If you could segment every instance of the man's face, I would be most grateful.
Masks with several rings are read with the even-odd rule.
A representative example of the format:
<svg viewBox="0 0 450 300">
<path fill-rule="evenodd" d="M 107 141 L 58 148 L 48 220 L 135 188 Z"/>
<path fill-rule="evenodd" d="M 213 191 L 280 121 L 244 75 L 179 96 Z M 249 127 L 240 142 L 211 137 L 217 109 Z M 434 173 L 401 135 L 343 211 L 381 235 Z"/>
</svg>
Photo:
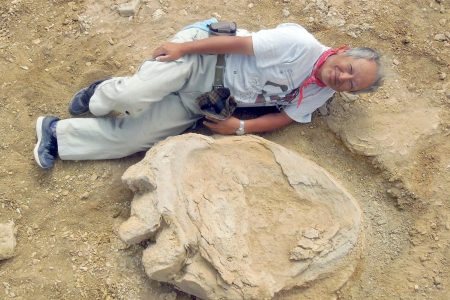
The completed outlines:
<svg viewBox="0 0 450 300">
<path fill-rule="evenodd" d="M 317 77 L 327 86 L 338 92 L 352 92 L 362 90 L 371 87 L 376 79 L 377 67 L 376 63 L 371 60 L 354 58 L 349 56 L 346 56 L 341 52 L 337 54 L 329 57 L 318 71 Z"/>
</svg>

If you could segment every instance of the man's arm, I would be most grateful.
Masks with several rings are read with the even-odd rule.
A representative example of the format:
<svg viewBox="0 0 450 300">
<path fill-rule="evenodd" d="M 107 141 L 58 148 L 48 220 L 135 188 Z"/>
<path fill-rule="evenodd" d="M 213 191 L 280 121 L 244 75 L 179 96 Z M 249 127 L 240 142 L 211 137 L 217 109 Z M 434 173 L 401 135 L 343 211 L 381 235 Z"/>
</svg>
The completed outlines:
<svg viewBox="0 0 450 300">
<path fill-rule="evenodd" d="M 187 54 L 235 54 L 254 55 L 253 49 L 252 36 L 247 36 L 243 37 L 237 36 L 213 36 L 205 39 L 181 43 L 176 43 L 168 42 L 163 44 L 154 50 L 153 57 L 158 61 L 173 61 Z"/>
<path fill-rule="evenodd" d="M 253 119 L 245 120 L 245 133 L 254 133 L 269 132 L 278 129 L 282 128 L 292 123 L 294 121 L 284 112 L 280 112 L 278 113 L 272 113 L 261 116 Z M 232 117 L 228 119 L 223 121 L 207 117 L 208 121 L 204 121 L 203 124 L 210 129 L 216 133 L 227 135 L 234 134 L 239 127 L 239 119 Z"/>
</svg>

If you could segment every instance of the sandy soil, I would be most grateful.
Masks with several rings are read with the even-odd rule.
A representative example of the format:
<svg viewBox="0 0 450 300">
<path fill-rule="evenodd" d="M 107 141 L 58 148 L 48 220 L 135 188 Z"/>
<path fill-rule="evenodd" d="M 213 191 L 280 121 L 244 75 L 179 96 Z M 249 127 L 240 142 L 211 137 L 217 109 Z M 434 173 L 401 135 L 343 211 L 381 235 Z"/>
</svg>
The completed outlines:
<svg viewBox="0 0 450 300">
<path fill-rule="evenodd" d="M 0 262 L 0 299 L 191 299 L 169 286 L 148 280 L 140 263 L 141 246 L 128 247 L 117 237 L 117 226 L 128 217 L 132 195 L 119 180 L 125 169 L 143 158 L 142 154 L 114 161 L 78 162 L 58 162 L 52 171 L 43 171 L 34 163 L 32 152 L 35 141 L 35 121 L 38 116 L 52 114 L 68 118 L 67 104 L 74 92 L 93 80 L 112 75 L 130 75 L 158 44 L 189 23 L 214 16 L 226 20 L 235 20 L 242 27 L 252 30 L 269 27 L 285 22 L 301 23 L 327 45 L 372 46 L 384 53 L 389 76 L 380 92 L 355 98 L 338 96 L 331 103 L 327 117 L 317 114 L 311 124 L 297 124 L 280 131 L 262 136 L 303 154 L 329 171 L 355 196 L 364 211 L 365 245 L 357 271 L 336 296 L 342 299 L 450 299 L 450 237 L 450 114 L 449 55 L 450 25 L 448 1 L 442 0 L 355 0 L 209 1 L 153 0 L 145 2 L 135 18 L 127 18 L 117 15 L 116 1 L 0 0 L 0 129 L 2 138 L 0 144 L 0 222 L 14 220 L 18 228 L 16 257 Z M 294 291 L 275 296 L 279 299 L 297 299 Z"/>
</svg>

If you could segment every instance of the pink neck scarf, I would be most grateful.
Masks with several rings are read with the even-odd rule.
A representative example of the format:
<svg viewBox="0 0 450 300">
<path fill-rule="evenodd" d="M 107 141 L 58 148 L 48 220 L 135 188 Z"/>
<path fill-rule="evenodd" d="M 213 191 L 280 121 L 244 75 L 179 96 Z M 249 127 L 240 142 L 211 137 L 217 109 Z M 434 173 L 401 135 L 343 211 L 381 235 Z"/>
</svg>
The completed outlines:
<svg viewBox="0 0 450 300">
<path fill-rule="evenodd" d="M 324 87 L 326 86 L 317 76 L 318 69 L 323 65 L 329 56 L 337 54 L 337 53 L 342 50 L 346 50 L 350 47 L 346 46 L 341 46 L 341 47 L 333 49 L 329 49 L 322 53 L 321 55 L 316 62 L 314 66 L 310 76 L 306 79 L 303 82 L 299 88 L 299 96 L 298 100 L 297 107 L 299 107 L 303 99 L 303 90 L 309 85 L 314 83 L 320 87 Z"/>
</svg>

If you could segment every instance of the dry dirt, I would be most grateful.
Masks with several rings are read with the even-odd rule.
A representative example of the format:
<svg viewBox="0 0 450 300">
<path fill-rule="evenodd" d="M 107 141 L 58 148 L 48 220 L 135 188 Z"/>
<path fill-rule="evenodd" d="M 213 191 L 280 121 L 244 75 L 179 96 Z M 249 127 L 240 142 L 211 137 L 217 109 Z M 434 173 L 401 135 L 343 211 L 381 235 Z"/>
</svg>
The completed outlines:
<svg viewBox="0 0 450 300">
<path fill-rule="evenodd" d="M 143 246 L 127 247 L 117 237 L 117 228 L 129 215 L 129 207 L 132 196 L 120 179 L 126 168 L 143 158 L 142 154 L 114 161 L 80 162 L 58 162 L 52 171 L 42 171 L 34 162 L 32 152 L 35 141 L 34 127 L 37 116 L 52 114 L 68 118 L 67 104 L 73 93 L 91 81 L 111 75 L 130 75 L 159 43 L 187 24 L 214 16 L 226 20 L 235 20 L 241 27 L 256 30 L 287 22 L 300 23 L 311 31 L 325 44 L 332 46 L 344 44 L 375 47 L 384 53 L 388 74 L 385 86 L 376 94 L 357 97 L 337 97 L 331 102 L 328 116 L 316 115 L 311 124 L 297 124 L 280 131 L 262 136 L 302 154 L 326 169 L 358 200 L 364 213 L 365 241 L 360 263 L 352 278 L 335 295 L 342 299 L 450 299 L 450 141 L 450 99 L 449 70 L 450 8 L 447 0 L 312 0 L 250 1 L 150 0 L 143 4 L 136 17 L 127 18 L 117 15 L 116 1 L 0 0 L 0 129 L 2 138 L 0 144 L 0 224 L 13 219 L 18 228 L 16 257 L 0 262 L 0 299 L 188 299 L 192 298 L 163 284 L 148 280 L 139 261 Z M 277 299 L 298 299 L 292 291 L 278 295 Z"/>
</svg>

